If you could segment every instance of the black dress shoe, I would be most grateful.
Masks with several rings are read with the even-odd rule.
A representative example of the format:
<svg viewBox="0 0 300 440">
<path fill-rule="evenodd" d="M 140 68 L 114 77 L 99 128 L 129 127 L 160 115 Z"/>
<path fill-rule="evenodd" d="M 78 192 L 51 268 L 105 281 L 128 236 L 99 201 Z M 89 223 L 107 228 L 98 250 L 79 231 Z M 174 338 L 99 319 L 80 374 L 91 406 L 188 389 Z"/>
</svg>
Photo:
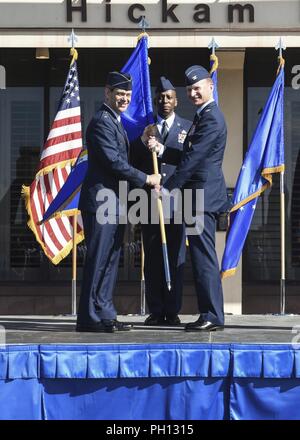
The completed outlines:
<svg viewBox="0 0 300 440">
<path fill-rule="evenodd" d="M 144 322 L 144 325 L 147 326 L 154 326 L 163 325 L 165 322 L 165 320 L 163 316 L 159 316 L 152 314 L 150 314 L 146 319 Z"/>
<path fill-rule="evenodd" d="M 129 323 L 127 323 L 121 322 L 115 319 L 114 322 L 114 324 L 115 326 L 118 331 L 130 331 L 133 327 L 133 325 Z"/>
<path fill-rule="evenodd" d="M 83 324 L 77 324 L 76 329 L 77 332 L 100 332 L 112 333 L 116 331 L 117 329 L 116 325 L 114 324 L 114 320 L 107 320 L 103 321 L 103 320 L 97 323 L 87 325 Z"/>
<path fill-rule="evenodd" d="M 185 331 L 189 332 L 198 331 L 210 331 L 223 330 L 224 328 L 224 326 L 215 324 L 210 322 L 211 321 L 206 321 L 200 318 L 196 321 L 191 323 L 187 323 L 185 327 Z"/>
<path fill-rule="evenodd" d="M 181 323 L 180 319 L 178 315 L 167 315 L 165 321 L 165 325 L 174 326 L 180 325 Z"/>
</svg>

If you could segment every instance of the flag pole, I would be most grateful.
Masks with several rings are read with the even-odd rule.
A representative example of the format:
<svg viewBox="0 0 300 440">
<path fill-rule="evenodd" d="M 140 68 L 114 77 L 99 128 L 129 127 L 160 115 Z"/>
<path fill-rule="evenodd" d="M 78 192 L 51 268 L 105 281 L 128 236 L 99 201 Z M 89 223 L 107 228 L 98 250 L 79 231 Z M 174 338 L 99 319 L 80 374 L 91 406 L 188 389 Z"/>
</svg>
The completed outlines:
<svg viewBox="0 0 300 440">
<path fill-rule="evenodd" d="M 220 48 L 219 47 L 219 46 L 214 38 L 214 36 L 208 45 L 208 48 L 211 49 L 210 61 L 213 63 L 210 69 L 210 75 L 212 75 L 218 68 L 218 58 L 215 53 L 216 49 Z"/>
<path fill-rule="evenodd" d="M 77 214 L 76 212 L 73 217 L 73 234 L 72 238 L 73 242 L 72 253 L 72 310 L 71 315 L 76 317 L 77 313 Z M 78 40 L 74 32 L 73 28 L 68 40 L 71 44 L 71 54 L 73 57 L 71 64 L 74 62 L 74 54 L 75 44 Z"/>
<path fill-rule="evenodd" d="M 214 37 L 213 37 L 208 46 L 208 48 L 212 50 L 212 54 L 211 55 L 215 56 L 215 50 L 219 48 L 219 46 L 215 40 Z"/>
<path fill-rule="evenodd" d="M 161 233 L 162 245 L 163 258 L 164 262 L 165 276 L 167 286 L 169 291 L 171 290 L 171 281 L 169 263 L 167 248 L 166 236 L 162 202 L 161 197 L 158 197 L 157 202 L 159 217 L 160 229 Z M 154 150 L 152 153 L 153 166 L 154 170 L 154 174 L 159 174 L 158 167 L 157 154 Z M 146 21 L 145 16 L 142 16 L 139 25 L 144 33 L 149 26 L 149 23 Z"/>
<path fill-rule="evenodd" d="M 146 312 L 146 307 L 145 288 L 145 278 L 144 271 L 145 261 L 145 257 L 143 241 L 143 235 L 141 231 L 141 272 L 140 277 L 141 275 L 140 290 L 140 314 L 141 316 L 145 316 Z M 142 16 L 140 21 L 138 25 L 142 30 L 142 33 L 146 33 L 146 29 L 150 26 L 148 22 L 146 21 L 145 16 Z M 139 40 L 140 36 L 138 36 Z"/>
<path fill-rule="evenodd" d="M 285 281 L 286 277 L 285 270 L 285 263 L 286 259 L 285 252 L 285 198 L 284 179 L 285 175 L 284 171 L 280 171 L 280 217 L 281 239 L 281 270 L 280 293 L 280 314 L 283 315 L 285 314 L 286 306 L 286 288 Z"/>
<path fill-rule="evenodd" d="M 165 228 L 163 209 L 161 197 L 157 197 L 157 203 L 159 215 L 160 231 L 161 231 L 162 247 L 164 264 L 165 274 L 166 283 L 169 291 L 171 290 L 171 281 L 168 256 L 167 247 Z M 152 155 L 154 171 L 154 174 L 159 174 L 158 167 L 157 153 L 154 151 L 152 151 Z"/>
<path fill-rule="evenodd" d="M 286 265 L 285 242 L 285 173 L 283 169 L 280 173 L 280 235 L 281 257 L 281 268 L 280 291 L 280 315 L 284 315 L 286 310 Z M 275 48 L 275 49 L 279 51 L 279 63 L 283 59 L 282 54 L 286 47 L 283 42 L 281 37 L 278 43 Z"/>
<path fill-rule="evenodd" d="M 141 232 L 141 305 L 140 314 L 141 316 L 145 316 L 145 281 L 144 270 L 145 256 L 144 252 L 143 237 Z"/>
<path fill-rule="evenodd" d="M 216 55 L 216 51 L 219 47 L 219 46 L 216 41 L 213 37 L 208 45 L 208 48 L 211 49 L 210 62 L 210 72 L 211 80 L 212 78 L 214 84 L 213 97 L 216 103 L 218 104 L 219 98 L 218 100 L 217 81 L 218 62 L 218 58 Z"/>
<path fill-rule="evenodd" d="M 77 244 L 76 240 L 77 236 L 77 213 L 75 213 L 73 217 L 73 238 L 72 259 L 72 316 L 76 316 L 77 312 L 76 302 L 77 298 L 77 284 L 76 286 L 77 280 Z"/>
</svg>

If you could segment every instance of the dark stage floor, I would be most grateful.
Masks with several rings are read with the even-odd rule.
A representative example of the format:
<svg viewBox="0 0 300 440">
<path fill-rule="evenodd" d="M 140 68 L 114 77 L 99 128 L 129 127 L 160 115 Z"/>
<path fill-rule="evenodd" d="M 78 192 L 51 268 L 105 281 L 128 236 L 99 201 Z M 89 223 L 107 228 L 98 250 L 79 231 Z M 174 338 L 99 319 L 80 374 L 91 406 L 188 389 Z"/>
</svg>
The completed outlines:
<svg viewBox="0 0 300 440">
<path fill-rule="evenodd" d="M 75 333 L 75 318 L 71 316 L 0 316 L 0 345 L 4 343 L 11 344 L 90 344 L 113 343 L 119 344 L 172 343 L 195 343 L 199 342 L 220 343 L 293 343 L 300 342 L 300 315 L 286 315 L 282 316 L 268 315 L 227 315 L 224 331 L 206 332 L 184 332 L 183 323 L 197 320 L 197 315 L 181 315 L 183 325 L 176 327 L 145 327 L 143 323 L 145 316 L 118 316 L 119 320 L 134 323 L 134 329 L 129 332 L 121 332 L 112 334 L 100 333 Z"/>
</svg>

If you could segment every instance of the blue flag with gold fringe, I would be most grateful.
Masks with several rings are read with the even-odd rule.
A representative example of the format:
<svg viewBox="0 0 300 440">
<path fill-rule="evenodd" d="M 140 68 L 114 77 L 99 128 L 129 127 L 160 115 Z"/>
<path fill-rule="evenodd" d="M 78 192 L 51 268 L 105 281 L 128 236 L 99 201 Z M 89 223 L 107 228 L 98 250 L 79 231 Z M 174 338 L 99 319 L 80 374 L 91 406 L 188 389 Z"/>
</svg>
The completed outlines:
<svg viewBox="0 0 300 440">
<path fill-rule="evenodd" d="M 129 107 L 121 116 L 123 125 L 126 130 L 129 140 L 133 140 L 140 136 L 146 126 L 154 122 L 153 115 L 150 80 L 148 62 L 148 38 L 147 34 L 141 34 L 136 47 L 129 59 L 121 71 L 128 73 L 132 76 L 132 82 L 133 86 L 131 102 Z M 57 217 L 63 215 L 74 215 L 78 207 L 81 186 L 87 171 L 88 164 L 87 155 L 87 151 L 83 150 L 80 154 L 77 161 L 64 185 L 48 208 L 43 217 L 43 222 L 52 217 Z"/>
<path fill-rule="evenodd" d="M 262 192 L 272 185 L 272 174 L 283 171 L 284 169 L 284 112 L 283 108 L 284 98 L 284 60 L 281 58 L 276 80 L 273 86 L 257 126 L 243 163 L 236 185 L 233 196 L 233 205 L 230 215 L 230 224 L 221 266 L 222 278 L 233 275 L 236 270 L 251 223 L 255 210 L 257 199 Z"/>
</svg>

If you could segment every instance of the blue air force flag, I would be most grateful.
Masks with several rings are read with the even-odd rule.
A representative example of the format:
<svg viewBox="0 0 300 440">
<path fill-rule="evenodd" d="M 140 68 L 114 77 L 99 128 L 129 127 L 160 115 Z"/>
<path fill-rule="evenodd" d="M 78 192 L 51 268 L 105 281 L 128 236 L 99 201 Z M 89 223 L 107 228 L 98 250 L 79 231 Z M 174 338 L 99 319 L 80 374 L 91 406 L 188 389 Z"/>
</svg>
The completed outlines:
<svg viewBox="0 0 300 440">
<path fill-rule="evenodd" d="M 148 125 L 154 123 L 152 103 L 150 80 L 148 62 L 148 39 L 146 35 L 139 39 L 137 46 L 127 62 L 121 71 L 131 74 L 132 80 L 132 93 L 131 102 L 126 112 L 122 113 L 121 116 L 122 122 L 130 141 L 135 139 L 142 135 L 144 128 Z"/>
<path fill-rule="evenodd" d="M 258 196 L 266 189 L 272 185 L 272 174 L 283 171 L 284 169 L 284 124 L 283 113 L 284 91 L 284 60 L 281 59 L 278 74 L 267 101 L 247 152 L 237 181 L 233 197 L 233 207 L 230 214 L 230 224 L 224 253 L 222 261 L 222 276 L 223 278 L 234 274 L 249 230 L 254 213 Z"/>
</svg>

